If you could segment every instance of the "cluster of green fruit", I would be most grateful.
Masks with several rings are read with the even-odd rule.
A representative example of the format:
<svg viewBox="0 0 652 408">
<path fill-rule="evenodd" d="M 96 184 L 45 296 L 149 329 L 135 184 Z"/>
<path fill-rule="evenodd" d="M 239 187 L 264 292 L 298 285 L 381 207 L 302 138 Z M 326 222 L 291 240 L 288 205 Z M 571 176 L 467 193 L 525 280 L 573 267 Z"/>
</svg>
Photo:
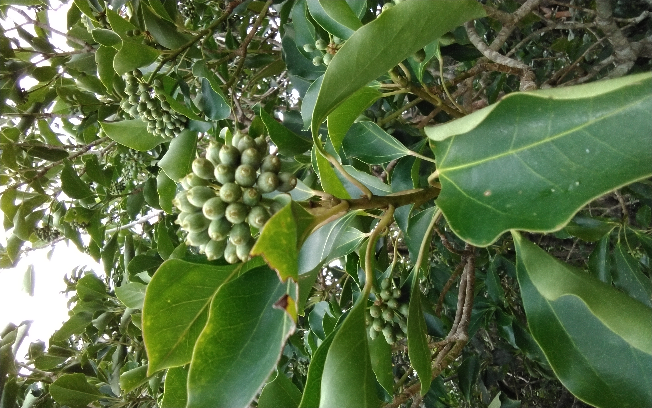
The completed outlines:
<svg viewBox="0 0 652 408">
<path fill-rule="evenodd" d="M 394 286 L 393 279 L 386 278 L 381 281 L 381 291 L 375 295 L 377 299 L 372 306 L 370 306 L 366 316 L 367 327 L 369 326 L 369 334 L 372 340 L 376 338 L 379 333 L 382 332 L 388 344 L 393 344 L 398 340 L 404 339 L 407 334 L 407 319 L 409 307 L 407 303 L 401 303 L 400 300 L 402 294 L 400 289 Z"/>
<path fill-rule="evenodd" d="M 188 233 L 186 240 L 187 244 L 198 247 L 200 252 L 205 254 L 210 261 L 223 257 L 231 264 L 247 260 L 251 249 L 255 242 L 254 233 L 262 228 L 270 217 L 283 206 L 278 202 L 261 196 L 274 191 L 289 192 L 297 185 L 297 178 L 290 173 L 281 172 L 281 161 L 275 154 L 269 154 L 269 146 L 263 136 L 255 139 L 237 132 L 229 145 L 211 141 L 206 151 L 206 156 L 195 159 L 192 164 L 192 172 L 181 180 L 182 189 L 172 202 L 181 211 L 176 222 Z"/>
<path fill-rule="evenodd" d="M 174 137 L 184 129 L 187 121 L 187 117 L 179 115 L 172 111 L 171 107 L 166 100 L 165 94 L 162 83 L 158 78 L 153 81 L 153 87 L 142 81 L 142 73 L 138 70 L 126 73 L 125 78 L 126 85 L 125 90 L 127 97 L 121 101 L 121 105 L 122 109 L 134 118 L 139 117 L 147 123 L 147 128 L 148 132 L 161 137 L 169 139 Z"/>
<path fill-rule="evenodd" d="M 196 13 L 196 8 L 193 0 L 181 0 L 178 4 L 178 8 L 179 12 L 182 16 L 188 20 L 191 20 L 195 18 L 197 14 Z"/>
<path fill-rule="evenodd" d="M 343 40 L 337 37 L 333 36 L 331 42 L 329 43 L 322 39 L 318 39 L 314 44 L 304 44 L 303 47 L 304 51 L 311 53 L 317 51 L 321 51 L 320 55 L 314 57 L 312 61 L 315 66 L 324 65 L 328 66 L 337 50 L 343 45 Z"/>
<path fill-rule="evenodd" d="M 147 167 L 153 165 L 153 158 L 146 153 L 130 149 L 120 150 L 117 156 L 117 162 L 121 167 L 119 179 L 122 181 L 130 181 L 130 184 L 135 184 L 139 182 L 143 182 L 148 179 L 150 174 Z"/>
<path fill-rule="evenodd" d="M 43 226 L 35 229 L 35 234 L 41 241 L 46 242 L 50 242 L 60 237 L 61 233 L 58 229 L 52 228 L 48 223 Z"/>
</svg>

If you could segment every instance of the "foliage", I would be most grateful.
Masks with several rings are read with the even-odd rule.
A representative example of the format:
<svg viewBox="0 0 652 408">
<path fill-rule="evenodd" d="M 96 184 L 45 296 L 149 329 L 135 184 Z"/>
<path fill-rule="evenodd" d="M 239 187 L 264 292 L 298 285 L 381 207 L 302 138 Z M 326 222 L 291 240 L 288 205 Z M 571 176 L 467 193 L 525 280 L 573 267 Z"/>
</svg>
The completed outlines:
<svg viewBox="0 0 652 408">
<path fill-rule="evenodd" d="M 569 406 L 650 407 L 652 288 L 650 277 L 652 198 L 652 114 L 652 25 L 648 1 L 576 2 L 441 0 L 375 0 L 77 1 L 58 6 L 44 0 L 1 1 L 0 68 L 0 206 L 8 242 L 0 248 L 0 268 L 10 268 L 34 250 L 67 240 L 103 264 L 104 271 L 73 270 L 65 279 L 71 294 L 69 318 L 47 342 L 32 341 L 25 357 L 19 351 L 30 324 L 10 325 L 0 333 L 0 407 L 214 407 L 218 406 L 353 407 Z M 66 10 L 66 30 L 53 29 L 51 9 Z"/>
</svg>

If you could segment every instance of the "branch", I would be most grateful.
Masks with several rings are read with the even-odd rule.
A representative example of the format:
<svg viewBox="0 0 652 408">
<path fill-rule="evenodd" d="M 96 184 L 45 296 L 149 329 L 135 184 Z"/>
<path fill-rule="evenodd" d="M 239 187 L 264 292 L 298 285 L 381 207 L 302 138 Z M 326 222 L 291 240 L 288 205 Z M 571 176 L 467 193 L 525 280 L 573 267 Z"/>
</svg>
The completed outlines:
<svg viewBox="0 0 652 408">
<path fill-rule="evenodd" d="M 611 6 L 609 0 L 596 0 L 596 8 L 597 16 L 596 21 L 598 28 L 600 28 L 613 46 L 615 58 L 615 67 L 607 76 L 607 78 L 614 78 L 624 76 L 632 67 L 637 57 L 631 47 L 629 42 L 615 23 L 613 19 Z"/>
<path fill-rule="evenodd" d="M 158 210 L 143 217 L 131 223 L 127 224 L 117 227 L 105 230 L 105 234 L 109 234 L 133 227 L 142 224 L 151 219 L 159 216 L 165 211 L 161 210 Z"/>
</svg>

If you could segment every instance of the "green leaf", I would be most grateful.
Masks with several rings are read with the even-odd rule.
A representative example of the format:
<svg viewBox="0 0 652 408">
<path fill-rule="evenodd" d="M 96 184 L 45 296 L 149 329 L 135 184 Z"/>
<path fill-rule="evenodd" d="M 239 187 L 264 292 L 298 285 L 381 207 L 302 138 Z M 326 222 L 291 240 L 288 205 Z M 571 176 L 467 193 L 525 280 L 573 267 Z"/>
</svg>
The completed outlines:
<svg viewBox="0 0 652 408">
<path fill-rule="evenodd" d="M 192 171 L 192 162 L 195 157 L 197 138 L 197 133 L 189 130 L 184 130 L 170 142 L 169 149 L 159 163 L 159 166 L 171 180 L 178 181 Z"/>
<path fill-rule="evenodd" d="M 380 406 L 380 402 L 376 394 L 376 384 L 372 368 L 365 326 L 365 319 L 366 299 L 360 297 L 352 308 L 336 333 L 325 360 L 321 383 L 320 408 L 341 407 L 352 407 L 359 408 Z"/>
<path fill-rule="evenodd" d="M 603 407 L 637 408 L 652 405 L 652 373 L 649 369 L 652 364 L 652 310 L 646 306 L 585 273 L 555 259 L 516 232 L 512 232 L 517 254 L 517 274 L 529 327 L 534 338 L 540 346 L 558 378 L 575 396 L 592 405 Z"/>
<path fill-rule="evenodd" d="M 312 215 L 292 200 L 288 205 L 273 215 L 265 225 L 259 237 L 251 251 L 251 255 L 262 255 L 271 268 L 277 271 L 281 280 L 284 281 L 291 277 L 296 282 L 298 278 L 298 252 L 308 233 L 314 219 Z"/>
<path fill-rule="evenodd" d="M 336 248 L 343 243 L 343 239 L 347 233 L 347 228 L 354 222 L 357 212 L 352 211 L 339 218 L 321 227 L 310 235 L 302 245 L 298 255 L 298 272 L 301 274 L 308 272 L 333 259 L 331 255 Z M 337 254 L 339 257 L 344 255 Z"/>
<path fill-rule="evenodd" d="M 208 80 L 206 78 L 202 78 L 201 87 L 201 100 L 202 110 L 209 119 L 216 120 L 220 120 L 229 117 L 231 109 L 222 93 L 215 92 Z"/>
<path fill-rule="evenodd" d="M 394 394 L 394 377 L 392 363 L 392 346 L 385 340 L 384 336 L 377 335 L 375 339 L 369 341 L 370 356 L 372 368 L 378 382 L 390 396 Z"/>
<path fill-rule="evenodd" d="M 61 148 L 59 148 L 42 145 L 43 146 L 32 146 L 24 149 L 27 154 L 31 156 L 43 159 L 49 161 L 57 161 L 62 160 L 68 158 L 69 155 L 67 151 Z"/>
<path fill-rule="evenodd" d="M 180 366 L 190 362 L 194 346 L 207 321 L 210 302 L 220 286 L 236 272 L 236 266 L 213 266 L 198 264 L 172 259 L 163 263 L 156 272 L 147 287 L 142 316 L 143 337 L 149 360 L 149 375 L 165 368 Z"/>
<path fill-rule="evenodd" d="M 342 39 L 347 39 L 358 29 L 363 25 L 345 0 L 308 0 L 307 2 L 310 13 L 317 23 L 330 33 Z"/>
<path fill-rule="evenodd" d="M 113 66 L 115 71 L 118 75 L 122 75 L 128 72 L 151 64 L 156 61 L 160 54 L 159 51 L 140 42 L 129 38 L 123 37 L 122 46 L 114 58 Z"/>
<path fill-rule="evenodd" d="M 104 396 L 93 386 L 88 383 L 84 374 L 77 373 L 75 374 L 65 374 L 56 379 L 49 387 L 49 391 L 51 396 L 58 404 L 72 408 L 85 408 L 91 403 Z"/>
<path fill-rule="evenodd" d="M 379 17 L 356 31 L 337 52 L 328 67 L 321 86 L 311 119 L 312 128 L 315 133 L 321 122 L 346 98 L 371 81 L 384 74 L 406 58 L 452 29 L 470 19 L 483 17 L 485 14 L 480 4 L 471 0 L 441 0 L 436 2 L 420 1 L 409 1 L 403 2 L 382 13 Z"/>
<path fill-rule="evenodd" d="M 23 276 L 23 291 L 32 297 L 34 296 L 35 276 L 34 267 L 33 265 L 29 265 Z"/>
<path fill-rule="evenodd" d="M 164 172 L 160 172 L 157 176 L 157 189 L 159 196 L 159 204 L 164 211 L 168 214 L 172 214 L 174 210 L 173 207 L 172 200 L 174 199 L 176 192 L 176 182 L 168 177 Z"/>
<path fill-rule="evenodd" d="M 340 180 L 330 162 L 313 148 L 312 155 L 317 164 L 318 174 L 323 190 L 328 193 L 338 198 L 345 199 L 350 199 L 351 197 Z"/>
<path fill-rule="evenodd" d="M 108 47 L 113 47 L 118 44 L 122 41 L 119 35 L 112 30 L 106 29 L 93 29 L 91 32 L 93 39 L 103 46 Z"/>
<path fill-rule="evenodd" d="M 616 287 L 622 290 L 631 297 L 641 302 L 649 307 L 652 307 L 652 283 L 648 277 L 642 272 L 638 262 L 633 256 L 629 254 L 623 245 L 620 243 L 615 246 L 614 253 L 615 267 L 613 270 L 613 282 Z"/>
<path fill-rule="evenodd" d="M 98 76 L 100 80 L 108 90 L 113 89 L 113 83 L 116 73 L 113 67 L 113 61 L 117 52 L 114 48 L 102 45 L 97 50 L 95 54 L 95 60 L 97 67 Z"/>
<path fill-rule="evenodd" d="M 164 392 L 161 408 L 174 408 L 185 407 L 187 403 L 187 391 L 186 387 L 188 372 L 188 367 L 173 367 L 168 370 L 165 377 Z"/>
<path fill-rule="evenodd" d="M 312 146 L 312 141 L 298 135 L 291 131 L 276 120 L 260 107 L 258 113 L 266 127 L 271 139 L 278 148 L 279 153 L 286 156 L 294 156 L 308 151 Z"/>
<path fill-rule="evenodd" d="M 612 266 L 611 263 L 611 258 L 609 252 L 609 247 L 610 239 L 609 235 L 605 235 L 597 244 L 588 258 L 588 268 L 590 273 L 599 280 L 608 284 L 611 284 L 612 280 L 611 271 Z"/>
<path fill-rule="evenodd" d="M 354 123 L 344 138 L 342 146 L 347 156 L 356 157 L 368 164 L 380 164 L 409 155 L 411 152 L 403 144 L 380 128 L 376 123 L 367 121 Z"/>
<path fill-rule="evenodd" d="M 147 151 L 166 141 L 166 139 L 153 135 L 148 132 L 146 123 L 139 119 L 127 120 L 116 122 L 101 122 L 100 125 L 108 137 L 117 142 L 132 149 L 140 151 Z"/>
<path fill-rule="evenodd" d="M 86 328 L 91 324 L 92 318 L 92 314 L 85 312 L 81 312 L 71 316 L 52 336 L 51 340 L 55 342 L 65 342 L 73 335 L 78 335 L 84 332 Z"/>
<path fill-rule="evenodd" d="M 192 37 L 183 34 L 179 32 L 176 25 L 157 16 L 151 7 L 145 4 L 140 6 L 143 15 L 143 19 L 147 30 L 158 43 L 167 48 L 172 50 L 183 47 L 190 41 Z"/>
<path fill-rule="evenodd" d="M 337 331 L 334 331 L 325 339 L 313 354 L 309 365 L 307 378 L 299 408 L 309 408 L 318 407 L 321 393 L 321 383 L 324 365 L 328 352 Z"/>
<path fill-rule="evenodd" d="M 294 329 L 294 323 L 284 311 L 274 307 L 275 303 L 285 294 L 286 285 L 280 282 L 274 272 L 265 266 L 248 271 L 236 279 L 223 285 L 215 296 L 211 305 L 208 321 L 195 346 L 188 378 L 188 408 L 208 407 L 247 407 L 274 368 L 287 339 Z"/>
<path fill-rule="evenodd" d="M 463 396 L 466 401 L 470 401 L 473 388 L 475 387 L 480 369 L 480 361 L 477 355 L 470 355 L 464 359 L 457 371 L 458 375 L 458 383 Z"/>
<path fill-rule="evenodd" d="M 87 274 L 78 281 L 76 286 L 77 294 L 81 300 L 85 301 L 102 300 L 107 297 L 106 286 L 102 280 L 93 274 Z"/>
<path fill-rule="evenodd" d="M 421 385 L 421 396 L 425 395 L 429 390 L 432 379 L 431 354 L 426 336 L 427 328 L 421 304 L 421 292 L 419 287 L 418 278 L 420 274 L 418 270 L 414 270 L 413 275 L 409 305 L 409 310 L 407 322 L 408 328 L 408 353 L 411 363 L 418 375 Z"/>
<path fill-rule="evenodd" d="M 140 212 L 143 206 L 145 201 L 141 185 L 139 189 L 135 191 L 128 195 L 126 202 L 126 212 L 130 219 L 135 220 L 137 216 Z"/>
<path fill-rule="evenodd" d="M 614 222 L 604 221 L 591 217 L 575 216 L 563 230 L 568 233 L 585 241 L 594 242 L 599 240 L 614 229 L 618 224 Z"/>
<path fill-rule="evenodd" d="M 66 162 L 61 173 L 61 187 L 64 193 L 71 198 L 82 199 L 93 196 L 93 192 L 84 181 L 81 180 L 77 173 L 69 162 Z"/>
<path fill-rule="evenodd" d="M 329 136 L 332 144 L 337 152 L 342 146 L 342 142 L 350 128 L 357 118 L 361 114 L 374 102 L 383 95 L 377 88 L 363 87 L 350 96 L 345 100 L 334 110 L 328 115 L 327 124 Z"/>
<path fill-rule="evenodd" d="M 141 284 L 142 283 L 130 282 L 132 283 L 127 283 L 115 288 L 115 293 L 118 299 L 126 306 L 133 309 L 142 309 L 143 307 L 147 285 Z"/>
<path fill-rule="evenodd" d="M 304 129 L 309 129 L 311 125 L 311 122 L 314 109 L 320 90 L 322 82 L 323 82 L 324 76 L 322 75 L 312 82 L 308 88 L 301 103 L 301 109 L 300 111 L 304 125 Z M 317 132 L 318 126 L 316 126 L 314 132 Z"/>
<path fill-rule="evenodd" d="M 257 408 L 298 408 L 302 395 L 300 391 L 284 373 L 278 372 L 275 379 L 265 385 L 258 400 Z"/>
<path fill-rule="evenodd" d="M 652 144 L 652 116 L 648 110 L 652 99 L 652 74 L 643 74 L 578 86 L 538 92 L 510 94 L 498 103 L 446 125 L 427 129 L 428 136 L 435 141 L 435 152 L 442 189 L 437 202 L 454 232 L 464 240 L 478 246 L 488 246 L 505 231 L 511 229 L 545 232 L 558 230 L 568 223 L 575 212 L 587 203 L 611 190 L 651 175 L 652 150 L 640 148 Z"/>
<path fill-rule="evenodd" d="M 148 378 L 147 373 L 148 369 L 148 365 L 146 363 L 145 365 L 126 371 L 120 375 L 119 381 L 120 387 L 125 394 L 130 392 L 139 386 L 147 382 Z"/>
</svg>

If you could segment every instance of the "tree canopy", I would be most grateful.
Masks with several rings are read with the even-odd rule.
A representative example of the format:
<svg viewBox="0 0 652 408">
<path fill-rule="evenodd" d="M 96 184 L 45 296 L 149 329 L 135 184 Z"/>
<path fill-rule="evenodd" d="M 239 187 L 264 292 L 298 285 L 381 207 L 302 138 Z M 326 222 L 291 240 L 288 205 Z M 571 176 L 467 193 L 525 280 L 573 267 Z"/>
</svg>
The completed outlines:
<svg viewBox="0 0 652 408">
<path fill-rule="evenodd" d="M 64 280 L 71 296 L 69 318 L 50 338 L 30 343 L 27 356 L 19 353 L 30 323 L 11 322 L 0 334 L 0 407 L 457 407 L 582 406 L 638 408 L 652 406 L 652 285 L 650 280 L 652 247 L 652 5 L 649 0 L 487 0 L 181 0 L 76 0 L 58 5 L 46 0 L 0 0 L 0 206 L 7 241 L 0 246 L 0 268 L 11 268 L 36 249 L 67 241 L 102 264 L 104 271 L 72 270 Z M 53 24 L 65 14 L 65 29 Z"/>
</svg>

